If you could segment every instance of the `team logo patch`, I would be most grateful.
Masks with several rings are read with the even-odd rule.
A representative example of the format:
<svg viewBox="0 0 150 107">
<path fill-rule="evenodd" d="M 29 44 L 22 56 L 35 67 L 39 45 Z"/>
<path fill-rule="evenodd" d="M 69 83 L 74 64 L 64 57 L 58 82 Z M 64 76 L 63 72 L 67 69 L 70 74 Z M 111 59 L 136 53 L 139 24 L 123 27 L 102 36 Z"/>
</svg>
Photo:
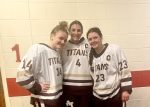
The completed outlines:
<svg viewBox="0 0 150 107">
<path fill-rule="evenodd" d="M 66 106 L 69 107 L 73 107 L 73 102 L 70 102 L 68 99 L 66 102 Z"/>
<path fill-rule="evenodd" d="M 109 55 L 107 55 L 106 60 L 109 61 L 111 60 L 111 56 Z"/>
<path fill-rule="evenodd" d="M 88 48 L 88 44 L 86 42 L 85 47 L 86 48 Z"/>
</svg>

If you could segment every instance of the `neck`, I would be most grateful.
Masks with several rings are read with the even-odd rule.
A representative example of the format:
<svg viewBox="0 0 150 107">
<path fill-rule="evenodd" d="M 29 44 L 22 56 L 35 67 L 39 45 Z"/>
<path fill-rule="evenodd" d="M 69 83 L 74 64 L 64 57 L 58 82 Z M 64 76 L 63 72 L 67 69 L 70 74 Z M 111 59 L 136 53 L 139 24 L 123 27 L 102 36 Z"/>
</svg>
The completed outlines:
<svg viewBox="0 0 150 107">
<path fill-rule="evenodd" d="M 96 49 L 95 50 L 97 54 L 101 53 L 102 51 L 105 47 L 102 43 L 102 45 Z"/>
<path fill-rule="evenodd" d="M 55 50 L 55 48 L 53 44 L 52 45 L 52 40 L 49 44 L 49 47 Z"/>
</svg>

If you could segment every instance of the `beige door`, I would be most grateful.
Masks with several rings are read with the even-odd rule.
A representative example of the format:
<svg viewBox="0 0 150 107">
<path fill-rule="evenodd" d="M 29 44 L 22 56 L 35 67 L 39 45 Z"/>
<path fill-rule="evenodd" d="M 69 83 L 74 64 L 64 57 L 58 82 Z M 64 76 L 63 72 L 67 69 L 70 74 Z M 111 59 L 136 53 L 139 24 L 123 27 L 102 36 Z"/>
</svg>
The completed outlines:
<svg viewBox="0 0 150 107">
<path fill-rule="evenodd" d="M 5 102 L 3 89 L 2 79 L 1 74 L 1 69 L 0 71 L 0 107 L 5 107 Z"/>
</svg>

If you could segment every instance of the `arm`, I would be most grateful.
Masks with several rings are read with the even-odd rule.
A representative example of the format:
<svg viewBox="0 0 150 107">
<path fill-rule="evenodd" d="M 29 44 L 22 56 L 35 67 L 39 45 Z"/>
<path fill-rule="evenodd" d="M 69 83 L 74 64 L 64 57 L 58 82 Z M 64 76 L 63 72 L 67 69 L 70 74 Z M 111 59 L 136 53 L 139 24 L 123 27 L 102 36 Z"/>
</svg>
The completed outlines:
<svg viewBox="0 0 150 107">
<path fill-rule="evenodd" d="M 28 51 L 26 55 L 23 58 L 23 59 L 20 64 L 18 68 L 18 70 L 17 74 L 16 81 L 19 85 L 30 91 L 31 93 L 35 94 L 40 92 L 41 91 L 41 87 L 40 84 L 35 81 L 35 77 L 34 77 L 37 72 L 35 68 L 36 66 L 35 64 L 36 60 L 37 56 L 36 58 L 37 47 L 33 46 L 28 50 Z"/>
<path fill-rule="evenodd" d="M 128 63 L 124 53 L 123 52 L 119 47 L 118 52 L 118 60 L 119 72 L 121 76 L 121 83 L 122 97 L 122 101 L 128 101 L 129 97 L 132 92 L 132 82 L 131 73 L 128 67 Z"/>
</svg>

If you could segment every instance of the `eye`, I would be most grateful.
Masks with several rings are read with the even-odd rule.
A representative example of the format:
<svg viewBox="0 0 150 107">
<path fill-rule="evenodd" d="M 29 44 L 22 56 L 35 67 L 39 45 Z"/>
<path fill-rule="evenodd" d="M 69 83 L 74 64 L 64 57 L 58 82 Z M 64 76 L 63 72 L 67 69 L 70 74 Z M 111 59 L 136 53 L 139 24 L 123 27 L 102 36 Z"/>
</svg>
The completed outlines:
<svg viewBox="0 0 150 107">
<path fill-rule="evenodd" d="M 67 39 L 65 39 L 64 42 L 67 42 Z"/>
<path fill-rule="evenodd" d="M 97 39 L 99 37 L 95 36 L 94 39 Z"/>
<path fill-rule="evenodd" d="M 81 32 L 81 29 L 78 29 L 77 32 Z"/>
<path fill-rule="evenodd" d="M 63 37 L 59 37 L 60 41 L 61 40 L 65 39 Z"/>
<path fill-rule="evenodd" d="M 89 38 L 88 37 L 88 41 L 91 41 L 93 39 Z"/>
<path fill-rule="evenodd" d="M 74 30 L 76 29 L 71 29 L 72 32 L 76 31 Z"/>
</svg>

